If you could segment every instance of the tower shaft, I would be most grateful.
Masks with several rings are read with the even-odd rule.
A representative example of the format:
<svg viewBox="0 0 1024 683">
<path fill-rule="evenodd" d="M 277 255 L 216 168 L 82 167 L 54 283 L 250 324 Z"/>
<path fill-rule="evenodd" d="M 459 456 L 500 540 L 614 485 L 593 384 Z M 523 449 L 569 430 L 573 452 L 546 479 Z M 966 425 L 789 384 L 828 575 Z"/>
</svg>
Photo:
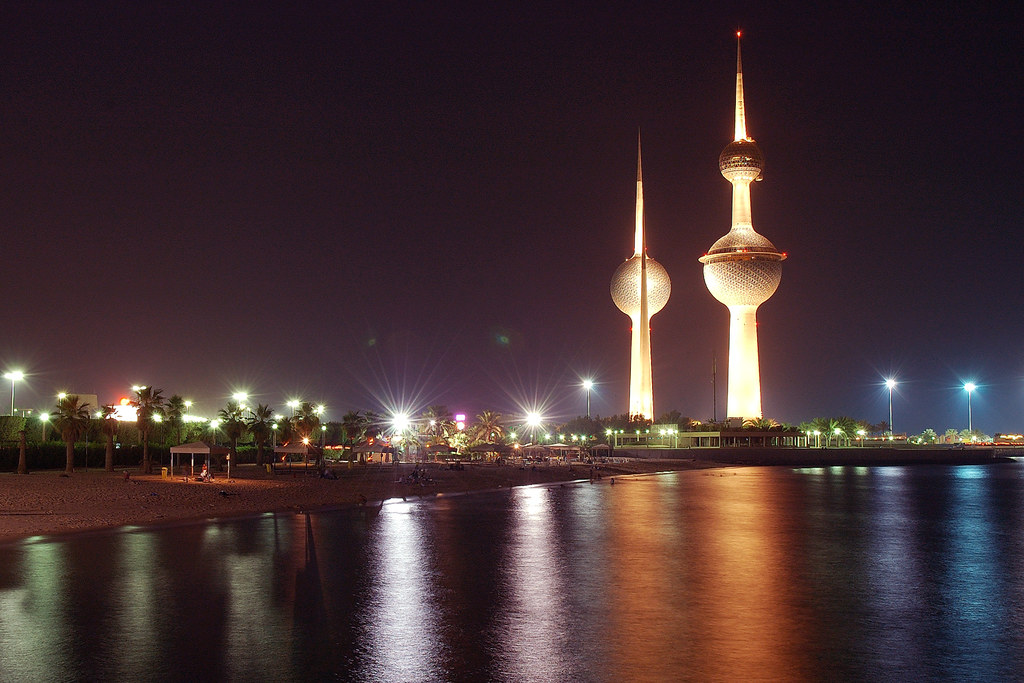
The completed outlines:
<svg viewBox="0 0 1024 683">
<path fill-rule="evenodd" d="M 732 181 L 732 222 L 731 229 L 752 228 L 752 217 L 750 188 L 751 182 L 737 179 Z"/>
<path fill-rule="evenodd" d="M 730 334 L 728 376 L 727 417 L 762 418 L 759 372 L 759 361 L 756 322 L 757 305 L 733 305 L 728 307 L 730 312 Z"/>
</svg>

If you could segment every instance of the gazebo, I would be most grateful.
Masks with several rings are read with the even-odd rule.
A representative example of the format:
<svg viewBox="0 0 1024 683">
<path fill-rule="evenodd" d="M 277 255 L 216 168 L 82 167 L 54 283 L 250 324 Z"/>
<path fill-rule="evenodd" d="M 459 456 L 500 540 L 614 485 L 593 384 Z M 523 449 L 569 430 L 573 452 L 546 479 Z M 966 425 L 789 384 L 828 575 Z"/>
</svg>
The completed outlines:
<svg viewBox="0 0 1024 683">
<path fill-rule="evenodd" d="M 394 458 L 394 448 L 384 441 L 374 440 L 370 440 L 371 442 L 360 444 L 352 447 L 352 452 L 358 457 L 360 462 L 365 461 L 365 456 L 370 455 L 371 459 L 373 454 L 380 454 L 382 463 Z"/>
<path fill-rule="evenodd" d="M 322 458 L 322 452 L 320 448 L 311 444 L 300 441 L 279 446 L 274 448 L 274 453 L 283 455 L 285 460 L 290 455 L 303 455 L 303 460 L 304 470 L 307 468 L 310 456 L 313 455 L 316 463 L 319 463 Z"/>
<path fill-rule="evenodd" d="M 191 476 L 194 476 L 194 458 L 195 454 L 204 455 L 208 467 L 211 465 L 210 460 L 211 455 L 226 455 L 230 453 L 230 449 L 203 441 L 198 441 L 171 447 L 170 449 L 171 457 L 171 472 L 173 476 L 175 465 L 176 455 L 181 454 L 191 454 Z"/>
<path fill-rule="evenodd" d="M 487 454 L 493 454 L 497 457 L 505 457 L 509 456 L 513 449 L 509 446 L 504 444 L 488 443 L 481 443 L 470 447 L 467 450 L 470 454 L 484 456 Z"/>
</svg>

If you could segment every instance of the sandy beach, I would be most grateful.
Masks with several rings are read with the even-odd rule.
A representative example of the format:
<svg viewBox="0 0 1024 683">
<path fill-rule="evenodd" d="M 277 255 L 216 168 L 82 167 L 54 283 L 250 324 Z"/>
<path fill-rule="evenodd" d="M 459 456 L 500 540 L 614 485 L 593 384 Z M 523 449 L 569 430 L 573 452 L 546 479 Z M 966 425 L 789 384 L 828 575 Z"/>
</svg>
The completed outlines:
<svg viewBox="0 0 1024 683">
<path fill-rule="evenodd" d="M 24 475 L 0 473 L 0 545 L 28 537 L 54 535 L 130 525 L 148 525 L 291 510 L 307 510 L 361 505 L 398 497 L 418 497 L 496 489 L 591 478 L 589 465 L 559 465 L 522 468 L 513 465 L 465 464 L 463 470 L 449 469 L 446 465 L 431 463 L 418 465 L 424 475 L 413 483 L 411 475 L 416 465 L 409 463 L 396 468 L 390 465 L 334 466 L 335 480 L 303 474 L 301 467 L 272 474 L 251 465 L 234 468 L 230 481 L 224 472 L 216 473 L 214 481 L 206 483 L 182 476 L 140 475 L 131 470 L 126 480 L 123 471 L 79 470 L 69 477 L 61 471 L 39 471 Z M 714 467 L 718 464 L 685 460 L 643 460 L 601 465 L 598 471 L 603 478 L 661 471 Z"/>
</svg>

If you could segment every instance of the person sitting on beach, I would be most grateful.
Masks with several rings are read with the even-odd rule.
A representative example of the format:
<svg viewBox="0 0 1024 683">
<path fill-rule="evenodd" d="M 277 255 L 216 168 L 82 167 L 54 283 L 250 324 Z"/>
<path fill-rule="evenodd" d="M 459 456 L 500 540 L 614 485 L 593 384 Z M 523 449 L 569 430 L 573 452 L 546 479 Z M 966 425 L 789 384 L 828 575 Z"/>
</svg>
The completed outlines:
<svg viewBox="0 0 1024 683">
<path fill-rule="evenodd" d="M 208 482 L 212 481 L 213 477 L 211 473 L 210 473 L 206 464 L 204 464 L 202 468 L 201 472 L 199 476 L 199 479 L 204 482 Z"/>
</svg>

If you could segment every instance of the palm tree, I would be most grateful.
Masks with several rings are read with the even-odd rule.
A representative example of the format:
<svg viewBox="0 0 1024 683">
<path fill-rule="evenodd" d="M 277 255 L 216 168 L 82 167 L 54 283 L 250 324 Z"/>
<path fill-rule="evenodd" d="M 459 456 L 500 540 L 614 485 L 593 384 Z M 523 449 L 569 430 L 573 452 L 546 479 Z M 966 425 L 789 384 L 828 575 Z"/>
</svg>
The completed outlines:
<svg viewBox="0 0 1024 683">
<path fill-rule="evenodd" d="M 490 443 L 494 443 L 504 437 L 505 429 L 501 422 L 502 415 L 490 410 L 486 410 L 476 416 L 476 423 L 474 426 L 474 434 L 475 440 Z"/>
<path fill-rule="evenodd" d="M 771 418 L 765 418 L 749 418 L 743 421 L 743 427 L 746 428 L 761 431 L 767 431 L 780 429 L 781 425 L 775 420 Z"/>
<path fill-rule="evenodd" d="M 166 413 L 166 422 L 175 430 L 176 438 L 176 445 L 182 444 L 182 429 L 184 422 L 185 408 L 185 401 L 182 396 L 175 394 L 170 397 L 167 402 Z"/>
<path fill-rule="evenodd" d="M 19 474 L 28 474 L 27 461 L 27 455 L 26 432 L 25 428 L 18 431 L 19 439 L 19 458 L 17 472 Z"/>
<path fill-rule="evenodd" d="M 257 448 L 257 465 L 261 467 L 264 465 L 264 450 L 266 443 L 271 431 L 271 426 L 273 423 L 273 410 L 268 406 L 260 403 L 252 412 L 246 423 L 249 431 L 252 435 Z"/>
<path fill-rule="evenodd" d="M 374 411 L 364 411 L 365 427 L 363 436 L 376 438 L 381 434 L 386 424 L 386 420 L 384 416 Z"/>
<path fill-rule="evenodd" d="M 429 441 L 431 445 L 441 443 L 455 431 L 455 424 L 451 411 L 444 405 L 430 405 L 421 416 L 422 422 L 421 427 L 422 433 L 430 437 Z"/>
<path fill-rule="evenodd" d="M 319 430 L 320 424 L 320 414 L 314 406 L 308 402 L 302 402 L 298 407 L 295 415 L 292 419 L 292 428 L 299 439 L 309 439 L 313 442 L 313 435 Z"/>
<path fill-rule="evenodd" d="M 341 425 L 344 436 L 344 441 L 346 445 L 351 445 L 362 439 L 365 434 L 368 423 L 368 419 L 357 411 L 350 411 L 342 417 Z"/>
<path fill-rule="evenodd" d="M 78 395 L 68 395 L 57 402 L 55 411 L 52 415 L 55 426 L 59 430 L 66 445 L 66 475 L 74 472 L 74 443 L 90 426 L 91 419 L 87 403 L 79 403 L 80 399 Z"/>
<path fill-rule="evenodd" d="M 143 473 L 149 474 L 153 471 L 148 448 L 150 432 L 155 418 L 163 417 L 166 399 L 162 395 L 162 389 L 155 389 L 151 387 L 140 387 L 136 392 L 136 398 L 130 403 L 137 409 L 137 422 L 143 444 L 143 460 L 142 467 Z"/>
<path fill-rule="evenodd" d="M 118 432 L 119 422 L 115 417 L 117 408 L 113 405 L 103 406 L 101 422 L 101 430 L 106 439 L 105 460 L 105 471 L 109 472 L 113 472 L 114 439 Z"/>
<path fill-rule="evenodd" d="M 237 442 L 245 433 L 246 429 L 246 425 L 243 419 L 241 406 L 235 401 L 229 401 L 226 408 L 218 411 L 219 426 L 223 429 L 230 441 L 231 447 L 231 456 L 237 461 Z"/>
</svg>

